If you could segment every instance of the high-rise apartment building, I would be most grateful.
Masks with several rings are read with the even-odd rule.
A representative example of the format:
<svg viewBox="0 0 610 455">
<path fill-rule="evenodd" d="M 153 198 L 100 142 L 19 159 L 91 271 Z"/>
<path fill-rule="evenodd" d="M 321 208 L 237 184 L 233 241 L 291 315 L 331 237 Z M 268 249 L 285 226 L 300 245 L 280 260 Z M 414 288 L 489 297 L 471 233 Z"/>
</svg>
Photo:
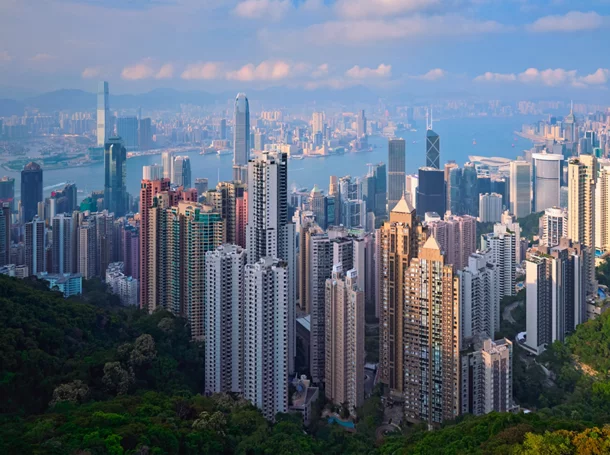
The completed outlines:
<svg viewBox="0 0 610 455">
<path fill-rule="evenodd" d="M 72 216 L 65 214 L 59 214 L 54 216 L 51 222 L 52 229 L 51 234 L 51 268 L 50 272 L 55 274 L 76 273 L 72 268 L 73 262 L 73 251 L 72 233 L 73 235 L 72 225 L 73 221 Z"/>
<path fill-rule="evenodd" d="M 233 182 L 219 182 L 214 190 L 208 190 L 205 194 L 206 203 L 213 205 L 220 214 L 225 222 L 227 243 L 237 244 L 245 248 L 245 235 L 247 219 L 247 187 L 244 183 L 232 181 Z"/>
<path fill-rule="evenodd" d="M 603 252 L 610 251 L 610 160 L 600 160 L 596 187 L 595 202 L 595 248 Z"/>
<path fill-rule="evenodd" d="M 563 155 L 559 154 L 535 153 L 532 156 L 532 165 L 533 183 L 532 187 L 533 207 L 533 212 L 541 212 L 548 208 L 559 206 L 560 202 L 560 194 L 562 167 Z"/>
<path fill-rule="evenodd" d="M 475 338 L 481 339 L 493 337 L 500 328 L 500 308 L 499 269 L 493 262 L 490 250 L 488 250 L 471 254 L 467 266 L 457 272 L 460 284 L 460 298 L 462 346 L 466 346 Z"/>
<path fill-rule="evenodd" d="M 413 258 L 404 276 L 404 318 L 400 319 L 404 327 L 403 341 L 401 353 L 403 357 L 404 403 L 405 417 L 411 422 L 426 422 L 430 428 L 440 426 L 444 421 L 456 419 L 460 412 L 460 356 L 459 283 L 453 272 L 453 267 L 445 264 L 440 246 L 434 237 L 429 237 L 416 258 Z"/>
<path fill-rule="evenodd" d="M 45 224 L 44 220 L 39 219 L 36 215 L 31 221 L 25 224 L 25 233 L 24 237 L 25 243 L 25 264 L 27 267 L 29 275 L 38 275 L 38 274 L 46 271 L 46 245 Z"/>
<path fill-rule="evenodd" d="M 117 137 L 113 137 L 108 139 L 104 147 L 104 167 L 105 173 L 104 196 L 104 208 L 118 217 L 124 216 L 127 210 L 126 171 L 127 152 L 121 139 Z"/>
<path fill-rule="evenodd" d="M 510 161 L 510 212 L 518 218 L 525 217 L 531 213 L 532 204 L 531 197 L 531 167 L 529 163 L 525 161 Z"/>
<path fill-rule="evenodd" d="M 206 272 L 205 343 L 206 348 L 205 357 L 205 393 L 243 393 L 244 361 L 243 355 L 244 343 L 244 286 L 244 271 L 246 263 L 246 250 L 236 245 L 225 244 L 212 251 L 207 251 L 205 262 Z"/>
<path fill-rule="evenodd" d="M 21 218 L 20 220 L 22 224 L 29 222 L 38 214 L 38 203 L 43 201 L 43 172 L 40 166 L 34 162 L 29 162 L 24 168 L 21 173 Z"/>
<path fill-rule="evenodd" d="M 104 147 L 107 141 L 112 135 L 112 123 L 110 118 L 109 101 L 109 93 L 108 82 L 99 82 L 97 94 L 97 147 Z"/>
<path fill-rule="evenodd" d="M 266 419 L 273 421 L 278 412 L 286 413 L 288 409 L 288 385 L 290 370 L 291 319 L 289 288 L 289 274 L 286 263 L 282 260 L 265 257 L 245 266 L 244 279 L 245 283 L 244 316 L 244 358 L 243 365 L 244 373 L 243 396 L 261 410 Z"/>
<path fill-rule="evenodd" d="M 188 189 L 192 187 L 190 158 L 187 156 L 177 156 L 174 160 L 172 170 L 173 168 L 172 183 L 185 189 Z"/>
<path fill-rule="evenodd" d="M 438 241 L 445 256 L 446 263 L 454 266 L 455 270 L 460 270 L 468 265 L 470 255 L 476 251 L 476 218 L 468 215 L 460 216 L 446 214 L 443 220 L 428 222 L 427 224 L 429 235 L 434 236 Z"/>
<path fill-rule="evenodd" d="M 326 321 L 325 334 L 325 388 L 326 398 L 333 403 L 340 405 L 346 403 L 350 413 L 355 414 L 355 410 L 362 405 L 364 398 L 364 338 L 365 334 L 364 325 L 365 320 L 364 297 L 364 291 L 357 286 L 357 271 L 352 269 L 344 275 L 340 264 L 333 266 L 332 277 L 326 280 L 325 289 L 325 317 Z"/>
<path fill-rule="evenodd" d="M 541 246 L 536 250 L 531 251 L 526 262 L 526 278 L 525 282 L 526 294 L 526 329 L 527 337 L 525 344 L 531 351 L 537 354 L 542 352 L 556 340 L 564 341 L 566 336 L 575 330 L 576 326 L 586 320 L 586 277 L 584 273 L 586 264 L 582 260 L 586 258 L 585 249 L 581 244 L 573 243 L 568 239 L 562 238 L 559 245 L 552 248 Z"/>
<path fill-rule="evenodd" d="M 586 248 L 584 261 L 587 292 L 594 295 L 597 291 L 597 283 L 595 277 L 595 258 L 594 254 L 595 242 L 596 205 L 595 198 L 597 178 L 597 158 L 592 155 L 584 155 L 569 161 L 568 168 L 568 237 L 574 242 L 578 242 Z"/>
<path fill-rule="evenodd" d="M 544 215 L 540 218 L 540 245 L 551 247 L 553 247 L 559 244 L 561 238 L 567 237 L 567 229 L 568 225 L 567 214 L 567 210 L 559 207 L 546 208 Z"/>
<path fill-rule="evenodd" d="M 425 239 L 426 233 L 418 219 L 415 210 L 403 197 L 390 213 L 389 220 L 378 230 L 379 246 L 378 263 L 379 275 L 380 349 L 380 379 L 382 383 L 386 384 L 394 395 L 402 396 L 404 385 L 404 370 L 403 366 L 404 344 L 405 296 L 406 289 L 404 280 L 412 259 L 417 257 L 420 245 Z"/>
<path fill-rule="evenodd" d="M 490 222 L 500 222 L 503 210 L 502 209 L 502 196 L 495 193 L 479 194 L 479 221 L 483 223 Z"/>
<path fill-rule="evenodd" d="M 5 202 L 0 205 L 0 266 L 4 266 L 11 263 L 11 232 L 12 222 L 11 224 L 12 212 L 10 202 Z"/>
<path fill-rule="evenodd" d="M 163 178 L 164 172 L 163 166 L 156 164 L 149 165 L 143 166 L 142 171 L 143 172 L 142 177 L 143 180 L 159 180 Z"/>
<path fill-rule="evenodd" d="M 249 160 L 251 147 L 250 140 L 250 122 L 249 103 L 245 93 L 239 93 L 236 98 L 234 109 L 234 123 L 233 127 L 234 131 L 234 139 L 233 143 L 234 147 L 234 155 L 233 162 L 234 166 L 246 166 Z"/>
<path fill-rule="evenodd" d="M 401 199 L 405 192 L 405 181 L 406 165 L 405 161 L 406 157 L 406 144 L 404 139 L 390 139 L 388 142 L 388 209 L 390 212 Z"/>
<path fill-rule="evenodd" d="M 513 361 L 513 349 L 512 342 L 504 338 L 496 341 L 489 339 L 484 340 L 481 347 L 464 355 L 461 362 L 461 399 L 462 403 L 461 410 L 463 414 L 483 415 L 492 412 L 508 412 L 514 408 L 513 399 L 513 371 L 512 367 Z"/>
<path fill-rule="evenodd" d="M 519 240 L 517 233 L 509 229 L 507 225 L 499 224 L 494 225 L 494 232 L 486 235 L 482 236 L 482 249 L 484 250 L 489 248 L 491 253 L 491 262 L 497 266 L 499 270 L 499 285 L 501 297 L 510 296 L 515 294 L 516 271 L 517 259 L 517 244 Z"/>
</svg>

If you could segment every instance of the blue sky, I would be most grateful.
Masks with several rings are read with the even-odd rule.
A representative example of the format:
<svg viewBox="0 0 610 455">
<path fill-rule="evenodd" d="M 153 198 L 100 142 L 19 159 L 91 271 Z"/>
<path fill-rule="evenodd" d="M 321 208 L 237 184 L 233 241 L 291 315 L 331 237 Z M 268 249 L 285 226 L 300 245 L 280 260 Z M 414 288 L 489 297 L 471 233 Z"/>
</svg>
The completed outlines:
<svg viewBox="0 0 610 455">
<path fill-rule="evenodd" d="M 98 79 L 107 79 L 115 93 L 137 93 L 160 87 L 214 91 L 282 86 L 312 89 L 319 87 L 341 88 L 360 84 L 381 91 L 395 90 L 418 93 L 434 93 L 464 91 L 485 95 L 513 93 L 541 96 L 567 95 L 571 97 L 594 98 L 608 90 L 610 78 L 610 0 L 334 0 L 1 0 L 0 5 L 0 86 L 39 91 L 66 88 L 80 88 L 93 91 Z"/>
</svg>

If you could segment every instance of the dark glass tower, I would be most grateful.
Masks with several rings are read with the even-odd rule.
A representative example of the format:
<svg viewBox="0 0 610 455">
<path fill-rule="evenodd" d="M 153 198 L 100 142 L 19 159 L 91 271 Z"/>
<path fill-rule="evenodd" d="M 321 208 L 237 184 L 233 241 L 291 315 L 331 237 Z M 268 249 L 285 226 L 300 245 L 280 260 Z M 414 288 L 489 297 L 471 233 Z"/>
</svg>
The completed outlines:
<svg viewBox="0 0 610 455">
<path fill-rule="evenodd" d="M 124 216 L 126 212 L 126 202 L 127 198 L 126 187 L 126 150 L 120 137 L 114 137 L 109 139 L 105 145 L 104 158 L 105 175 L 104 198 L 104 208 L 111 213 L 114 213 L 116 218 Z"/>
<path fill-rule="evenodd" d="M 21 223 L 26 223 L 31 221 L 38 212 L 38 203 L 43 200 L 43 172 L 40 166 L 34 162 L 29 162 L 24 168 L 21 173 L 21 194 L 22 216 Z"/>
<path fill-rule="evenodd" d="M 444 175 L 444 171 L 430 167 L 424 167 L 419 169 L 419 184 L 417 192 L 417 212 L 423 220 L 427 212 L 435 212 L 443 218 L 446 210 L 446 196 Z"/>
<path fill-rule="evenodd" d="M 428 129 L 426 135 L 426 167 L 432 167 L 430 168 L 440 169 L 440 136 L 431 129 Z"/>
<path fill-rule="evenodd" d="M 0 204 L 9 203 L 11 211 L 14 211 L 15 182 L 15 178 L 4 176 L 0 181 Z"/>
<path fill-rule="evenodd" d="M 406 154 L 406 144 L 404 139 L 390 139 L 388 143 L 388 211 L 391 211 L 404 195 L 405 189 L 405 172 L 406 166 L 405 162 Z"/>
</svg>

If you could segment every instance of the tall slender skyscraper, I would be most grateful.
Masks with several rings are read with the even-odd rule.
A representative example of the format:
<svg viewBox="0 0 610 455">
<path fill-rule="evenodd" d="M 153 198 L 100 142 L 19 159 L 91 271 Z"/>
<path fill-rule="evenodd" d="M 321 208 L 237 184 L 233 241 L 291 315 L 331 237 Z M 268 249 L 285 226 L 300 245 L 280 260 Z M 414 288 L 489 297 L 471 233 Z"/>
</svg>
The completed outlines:
<svg viewBox="0 0 610 455">
<path fill-rule="evenodd" d="M 37 217 L 35 216 L 31 221 L 25 224 L 25 260 L 29 276 L 36 275 L 39 273 L 46 271 L 45 255 L 46 249 L 45 222 Z"/>
<path fill-rule="evenodd" d="M 518 218 L 525 217 L 531 213 L 532 204 L 531 197 L 531 167 L 529 163 L 525 161 L 510 161 L 510 212 Z"/>
<path fill-rule="evenodd" d="M 174 160 L 173 153 L 168 151 L 162 153 L 162 157 L 163 177 L 164 179 L 168 179 L 170 182 L 173 177 L 173 164 Z"/>
<path fill-rule="evenodd" d="M 34 162 L 29 162 L 24 168 L 21 173 L 21 199 L 22 219 L 20 220 L 22 224 L 29 222 L 38 214 L 38 203 L 43 201 L 43 172 L 40 166 Z"/>
<path fill-rule="evenodd" d="M 595 199 L 596 206 L 595 213 L 595 247 L 603 252 L 610 251 L 610 161 L 606 160 L 600 160 L 599 164 L 599 168 Z"/>
<path fill-rule="evenodd" d="M 548 208 L 559 206 L 563 155 L 558 154 L 532 153 L 533 166 L 532 170 L 533 176 L 533 211 L 538 212 L 543 211 Z"/>
<path fill-rule="evenodd" d="M 109 103 L 109 93 L 108 82 L 103 81 L 98 83 L 97 102 L 97 147 L 104 147 L 107 141 L 110 137 L 112 135 L 110 118 Z"/>
<path fill-rule="evenodd" d="M 432 130 L 432 125 L 430 124 L 426 133 L 426 167 L 432 167 L 430 168 L 440 169 L 440 137 L 437 133 Z"/>
<path fill-rule="evenodd" d="M 239 93 L 236 98 L 235 102 L 234 119 L 234 155 L 233 164 L 237 166 L 246 166 L 249 159 L 251 146 L 250 143 L 250 122 L 249 103 L 245 93 Z"/>
<path fill-rule="evenodd" d="M 399 319 L 404 325 L 403 343 L 401 353 L 404 358 L 404 368 L 402 377 L 404 381 L 405 417 L 411 422 L 426 422 L 429 427 L 438 427 L 443 421 L 455 419 L 460 414 L 460 372 L 459 335 L 460 331 L 459 302 L 459 280 L 454 275 L 452 266 L 446 265 L 439 245 L 434 237 L 429 237 L 416 258 L 412 259 L 409 267 L 404 276 L 404 318 Z"/>
<path fill-rule="evenodd" d="M 73 263 L 72 256 L 73 255 L 72 248 L 72 226 L 73 220 L 71 216 L 64 214 L 58 214 L 52 218 L 52 248 L 51 273 L 60 273 L 58 274 L 77 272 L 71 268 Z"/>
<path fill-rule="evenodd" d="M 388 143 L 388 210 L 391 211 L 404 195 L 405 189 L 405 178 L 406 166 L 405 162 L 406 154 L 406 145 L 404 139 L 390 139 Z"/>
<path fill-rule="evenodd" d="M 446 209 L 446 195 L 444 175 L 444 171 L 431 167 L 424 167 L 419 169 L 418 173 L 419 177 L 419 182 L 417 190 L 417 202 L 416 206 L 421 217 L 425 217 L 426 213 L 431 212 L 437 213 L 440 217 L 444 216 Z"/>
<path fill-rule="evenodd" d="M 172 183 L 176 185 L 184 187 L 184 189 L 188 189 L 192 187 L 191 173 L 191 169 L 190 158 L 187 156 L 177 156 L 174 160 L 173 166 L 173 170 Z"/>
<path fill-rule="evenodd" d="M 595 276 L 595 200 L 597 177 L 597 158 L 592 155 L 583 155 L 569 161 L 568 168 L 568 237 L 574 242 L 579 242 L 586 248 L 584 264 L 585 268 L 585 275 L 588 293 L 597 294 L 597 284 Z"/>
<path fill-rule="evenodd" d="M 11 212 L 15 210 L 15 203 L 14 199 L 15 195 L 15 179 L 12 177 L 5 176 L 0 179 L 0 204 L 9 203 Z"/>
<path fill-rule="evenodd" d="M 124 216 L 126 212 L 127 201 L 126 180 L 126 167 L 127 153 L 121 138 L 117 137 L 113 137 L 108 140 L 104 147 L 104 161 L 105 175 L 104 198 L 104 208 L 118 217 Z"/>
</svg>

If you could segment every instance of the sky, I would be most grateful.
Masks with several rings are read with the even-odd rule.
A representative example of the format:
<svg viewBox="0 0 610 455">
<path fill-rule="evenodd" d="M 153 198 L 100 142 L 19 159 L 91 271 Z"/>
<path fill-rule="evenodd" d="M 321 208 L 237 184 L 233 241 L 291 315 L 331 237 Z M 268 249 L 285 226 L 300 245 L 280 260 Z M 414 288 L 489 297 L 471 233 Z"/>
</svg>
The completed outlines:
<svg viewBox="0 0 610 455">
<path fill-rule="evenodd" d="M 567 96 L 588 99 L 605 96 L 610 84 L 610 0 L 180 0 L 0 0 L 0 86 L 8 93 L 39 92 L 72 87 L 94 92 L 97 80 L 108 80 L 113 93 L 139 93 L 162 87 L 213 92 L 282 86 L 312 90 L 321 87 L 335 89 L 362 85 L 381 92 L 507 94 L 530 96 Z"/>
</svg>

